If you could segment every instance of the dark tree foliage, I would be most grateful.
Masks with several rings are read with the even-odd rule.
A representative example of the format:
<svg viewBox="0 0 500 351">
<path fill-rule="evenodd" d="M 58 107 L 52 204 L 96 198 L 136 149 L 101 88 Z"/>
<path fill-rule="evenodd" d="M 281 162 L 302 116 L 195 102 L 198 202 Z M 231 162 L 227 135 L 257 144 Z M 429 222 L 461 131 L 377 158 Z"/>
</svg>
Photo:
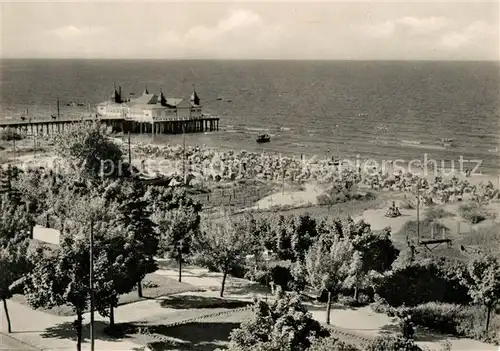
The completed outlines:
<svg viewBox="0 0 500 351">
<path fill-rule="evenodd" d="M 29 237 L 31 229 L 30 225 L 31 221 L 26 210 L 26 207 L 15 202 L 12 202 L 7 194 L 2 194 L 0 198 L 0 248 L 5 247 L 9 244 L 15 244 L 24 240 Z"/>
<path fill-rule="evenodd" d="M 81 351 L 82 332 L 83 314 L 87 308 L 89 299 L 89 248 L 87 240 L 75 239 L 70 236 L 63 236 L 60 246 L 55 249 L 50 249 L 39 247 L 30 258 L 35 266 L 26 277 L 25 294 L 30 305 L 35 308 L 42 307 L 49 308 L 64 305 L 70 305 L 78 317 L 74 324 L 77 336 L 77 350 Z"/>
<path fill-rule="evenodd" d="M 397 267 L 390 271 L 374 279 L 374 288 L 376 293 L 387 301 L 392 306 L 397 307 L 402 305 L 413 306 L 433 301 L 453 303 L 466 303 L 470 301 L 463 289 L 455 290 L 458 284 L 458 280 L 446 274 L 435 261 L 431 260 L 415 261 L 402 267 Z"/>
<path fill-rule="evenodd" d="M 236 329 L 231 332 L 229 350 L 242 350 L 295 351 L 303 351 L 308 350 L 314 340 L 330 336 L 329 332 L 320 325 L 311 315 L 307 310 L 305 306 L 301 304 L 298 294 L 285 294 L 280 292 L 278 297 L 275 301 L 268 303 L 261 301 L 257 301 L 253 307 L 253 313 L 252 317 L 241 324 L 240 328 Z"/>
<path fill-rule="evenodd" d="M 69 170 L 86 179 L 94 179 L 112 176 L 115 177 L 120 175 L 122 152 L 119 146 L 113 142 L 110 138 L 105 135 L 105 131 L 99 123 L 80 123 L 67 129 L 57 135 L 55 141 L 55 148 L 56 154 L 62 158 Z"/>
<path fill-rule="evenodd" d="M 271 218 L 268 225 L 260 225 L 261 230 L 266 230 L 269 237 L 265 242 L 267 247 L 271 246 L 273 251 L 277 254 L 279 259 L 284 260 L 299 261 L 303 261 L 308 250 L 314 241 L 318 234 L 316 227 L 316 221 L 308 213 L 295 216 L 287 216 L 279 215 Z"/>
<path fill-rule="evenodd" d="M 119 204 L 118 209 L 121 223 L 130 250 L 133 250 L 140 255 L 135 255 L 135 263 L 130 265 L 130 270 L 126 273 L 138 283 L 139 294 L 141 297 L 142 293 L 140 287 L 140 283 L 146 274 L 156 271 L 157 267 L 154 257 L 157 253 L 159 244 L 159 238 L 154 223 L 151 218 L 150 205 L 149 201 L 144 197 L 146 189 L 144 185 L 136 182 L 126 182 L 122 188 L 118 202 Z"/>
<path fill-rule="evenodd" d="M 395 261 L 399 254 L 399 250 L 395 248 L 390 238 L 390 231 L 386 230 L 381 233 L 374 233 L 364 227 L 363 228 L 360 235 L 358 234 L 354 236 L 352 241 L 353 243 L 354 249 L 360 253 L 362 257 L 362 270 L 366 273 L 372 270 L 381 273 L 390 269 L 393 262 Z"/>
<path fill-rule="evenodd" d="M 0 300 L 2 300 L 6 316 L 8 330 L 9 334 L 12 330 L 10 317 L 7 305 L 7 301 L 15 293 L 19 293 L 18 288 L 22 282 L 24 276 L 31 270 L 31 265 L 27 257 L 28 241 L 26 240 L 22 242 L 11 242 L 4 247 L 0 247 Z"/>
</svg>

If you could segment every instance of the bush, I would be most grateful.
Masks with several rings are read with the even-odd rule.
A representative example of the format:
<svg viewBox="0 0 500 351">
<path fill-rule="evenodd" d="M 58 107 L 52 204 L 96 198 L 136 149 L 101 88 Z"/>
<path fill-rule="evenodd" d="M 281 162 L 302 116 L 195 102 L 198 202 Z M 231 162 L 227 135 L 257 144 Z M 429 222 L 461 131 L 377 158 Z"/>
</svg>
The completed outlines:
<svg viewBox="0 0 500 351">
<path fill-rule="evenodd" d="M 371 192 L 361 193 L 363 192 L 357 192 L 357 190 L 352 188 L 348 189 L 341 189 L 337 186 L 334 186 L 316 197 L 318 205 L 332 205 L 340 203 L 344 203 L 348 201 L 354 200 L 363 201 L 368 201 L 376 199 L 375 193 Z"/>
<path fill-rule="evenodd" d="M 485 220 L 488 216 L 487 212 L 482 209 L 478 204 L 466 204 L 461 206 L 460 205 L 459 211 L 460 215 L 466 220 L 472 224 L 476 224 L 481 222 Z"/>
<path fill-rule="evenodd" d="M 423 351 L 413 340 L 407 340 L 402 337 L 398 336 L 389 336 L 380 336 L 376 338 L 365 346 L 363 350 L 370 351 Z"/>
<path fill-rule="evenodd" d="M 466 314 L 464 306 L 460 305 L 443 303 L 430 302 L 415 307 L 411 309 L 412 322 L 416 325 L 423 327 L 445 334 L 459 334 L 456 327 L 461 324 Z"/>
<path fill-rule="evenodd" d="M 349 307 L 359 307 L 361 304 L 355 299 L 351 296 L 347 296 L 342 295 L 338 296 L 338 303 L 344 306 Z"/>
<path fill-rule="evenodd" d="M 405 201 L 401 201 L 399 207 L 402 209 L 407 209 L 412 210 L 416 208 L 413 202 L 408 200 L 403 200 Z"/>
<path fill-rule="evenodd" d="M 486 315 L 484 307 L 475 305 L 466 306 L 454 304 L 440 303 L 431 302 L 411 308 L 412 322 L 416 325 L 441 333 L 467 337 L 483 341 L 486 322 Z M 500 315 L 493 314 L 490 323 L 489 341 L 499 343 L 500 341 Z"/>
<path fill-rule="evenodd" d="M 18 132 L 13 129 L 9 128 L 6 129 L 0 132 L 0 139 L 4 141 L 22 140 L 23 138 Z"/>
<path fill-rule="evenodd" d="M 359 293 L 358 300 L 361 306 L 362 305 L 366 305 L 371 303 L 372 301 L 373 303 L 373 294 L 363 293 Z"/>
<path fill-rule="evenodd" d="M 470 246 L 476 246 L 476 245 L 490 248 L 495 247 L 491 245 L 497 245 L 500 241 L 500 225 L 496 224 L 493 226 L 489 227 L 478 228 L 468 233 L 463 235 L 461 242 L 463 245 Z"/>
<path fill-rule="evenodd" d="M 397 307 L 402 305 L 413 306 L 433 301 L 453 303 L 469 303 L 470 299 L 465 288 L 460 283 L 457 277 L 452 274 L 451 266 L 447 266 L 442 263 L 438 264 L 434 261 L 426 260 L 421 262 L 412 262 L 411 264 L 397 268 L 387 273 L 373 279 L 375 293 L 387 301 L 390 306 Z M 458 270 L 458 266 L 452 269 Z"/>
<path fill-rule="evenodd" d="M 253 311 L 252 315 L 241 323 L 240 327 L 231 331 L 230 338 L 229 350 L 268 350 L 285 351 L 289 350 L 306 351 L 311 345 L 313 340 L 330 336 L 330 333 L 315 320 L 305 306 L 301 304 L 298 294 L 285 294 L 281 291 L 278 297 L 275 301 L 268 303 L 261 301 L 257 301 L 253 307 Z"/>
<path fill-rule="evenodd" d="M 325 338 L 319 339 L 314 340 L 311 346 L 307 351 L 360 351 L 360 349 L 351 344 L 347 344 L 334 337 L 329 337 Z"/>
<path fill-rule="evenodd" d="M 450 229 L 438 222 L 428 218 L 424 218 L 426 219 L 420 221 L 419 227 L 420 233 L 431 233 L 431 230 L 433 230 L 437 237 L 442 234 L 443 229 L 447 234 L 450 230 Z M 402 228 L 398 234 L 401 237 L 406 237 L 407 233 L 417 233 L 417 221 L 408 221 Z"/>
<path fill-rule="evenodd" d="M 449 212 L 444 209 L 440 207 L 439 207 L 434 206 L 429 208 L 426 212 L 426 217 L 430 220 L 440 219 L 443 218 L 450 217 L 454 216 L 454 214 L 450 212 Z"/>
<path fill-rule="evenodd" d="M 392 317 L 393 315 L 392 311 L 392 307 L 382 298 L 378 295 L 376 295 L 375 294 L 374 301 L 370 306 L 374 312 L 384 314 L 386 314 Z"/>
</svg>

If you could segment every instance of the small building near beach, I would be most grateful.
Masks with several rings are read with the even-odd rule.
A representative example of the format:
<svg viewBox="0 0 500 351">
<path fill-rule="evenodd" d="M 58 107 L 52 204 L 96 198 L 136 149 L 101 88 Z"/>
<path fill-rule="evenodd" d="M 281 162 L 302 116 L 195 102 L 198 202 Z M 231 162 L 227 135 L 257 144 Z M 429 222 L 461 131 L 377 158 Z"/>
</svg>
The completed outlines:
<svg viewBox="0 0 500 351">
<path fill-rule="evenodd" d="M 121 87 L 115 89 L 109 100 L 97 104 L 97 109 L 98 115 L 143 122 L 167 121 L 181 119 L 194 119 L 202 117 L 203 115 L 199 97 L 194 89 L 190 99 L 170 97 L 166 97 L 161 89 L 158 94 L 150 93 L 146 87 L 142 95 L 137 97 L 124 99 L 122 95 Z"/>
</svg>

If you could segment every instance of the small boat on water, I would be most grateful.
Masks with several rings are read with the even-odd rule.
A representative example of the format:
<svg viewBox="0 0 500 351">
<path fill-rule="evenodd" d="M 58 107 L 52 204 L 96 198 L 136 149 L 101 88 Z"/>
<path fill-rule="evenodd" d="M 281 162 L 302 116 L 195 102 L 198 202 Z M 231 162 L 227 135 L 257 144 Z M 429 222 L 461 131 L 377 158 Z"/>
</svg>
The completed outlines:
<svg viewBox="0 0 500 351">
<path fill-rule="evenodd" d="M 453 146 L 453 139 L 449 138 L 445 138 L 441 140 L 441 141 L 445 147 L 449 147 Z"/>
<path fill-rule="evenodd" d="M 263 143 L 270 142 L 270 136 L 267 134 L 261 134 L 263 135 L 259 135 L 256 140 L 258 144 L 259 143 Z"/>
</svg>

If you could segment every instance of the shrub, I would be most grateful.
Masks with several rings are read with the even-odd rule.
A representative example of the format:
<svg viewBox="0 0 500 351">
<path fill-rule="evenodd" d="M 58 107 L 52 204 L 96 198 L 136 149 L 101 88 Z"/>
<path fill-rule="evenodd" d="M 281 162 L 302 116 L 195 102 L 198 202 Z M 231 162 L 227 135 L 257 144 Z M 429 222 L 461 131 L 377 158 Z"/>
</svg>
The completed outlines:
<svg viewBox="0 0 500 351">
<path fill-rule="evenodd" d="M 19 140 L 23 139 L 21 135 L 16 131 L 14 129 L 8 128 L 0 132 L 0 139 L 6 141 Z"/>
<path fill-rule="evenodd" d="M 360 349 L 351 344 L 347 344 L 334 337 L 326 337 L 328 338 L 315 339 L 312 344 L 308 351 L 360 351 Z"/>
<path fill-rule="evenodd" d="M 393 336 L 389 335 L 387 336 L 380 336 L 376 338 L 366 345 L 365 344 L 364 350 L 369 351 L 423 351 L 413 340 L 407 340 L 402 337 L 398 336 Z"/>
<path fill-rule="evenodd" d="M 360 293 L 358 297 L 358 302 L 362 305 L 366 305 L 372 302 L 373 302 L 373 294 L 364 293 Z"/>
<path fill-rule="evenodd" d="M 477 204 L 465 204 L 461 206 L 460 205 L 459 212 L 460 214 L 464 219 L 473 224 L 476 224 L 485 220 L 486 219 L 488 214 Z"/>
<path fill-rule="evenodd" d="M 465 307 L 460 305 L 443 303 L 430 302 L 415 307 L 411 309 L 412 322 L 416 325 L 424 327 L 445 334 L 459 334 L 457 330 L 457 326 L 463 323 L 463 320 L 467 313 L 465 311 Z"/>
<path fill-rule="evenodd" d="M 426 212 L 426 217 L 430 220 L 440 219 L 443 218 L 450 217 L 454 216 L 454 214 L 450 212 L 449 212 L 444 209 L 440 207 L 439 207 L 434 206 L 429 208 Z"/>
<path fill-rule="evenodd" d="M 367 201 L 376 199 L 375 193 L 371 192 L 361 193 L 363 192 L 357 192 L 357 190 L 352 188 L 348 189 L 341 189 L 337 186 L 334 186 L 316 197 L 318 205 L 331 205 L 340 203 L 344 203 L 348 201 L 354 200 L 363 201 Z"/>
<path fill-rule="evenodd" d="M 461 242 L 463 245 L 470 246 L 475 246 L 477 245 L 490 248 L 494 245 L 498 245 L 500 241 L 500 225 L 496 224 L 491 227 L 478 228 L 468 233 L 463 235 Z"/>
<path fill-rule="evenodd" d="M 415 206 L 413 202 L 408 200 L 403 200 L 405 201 L 401 201 L 399 207 L 403 209 L 408 209 L 410 210 L 415 209 Z"/>
<path fill-rule="evenodd" d="M 454 304 L 440 303 L 431 302 L 411 308 L 412 322 L 416 325 L 441 333 L 450 334 L 467 337 L 483 341 L 486 322 L 485 312 L 483 306 L 474 305 L 466 306 Z M 489 341 L 499 343 L 500 341 L 500 315 L 492 315 Z"/>
<path fill-rule="evenodd" d="M 466 291 L 460 284 L 458 278 L 453 276 L 446 268 L 441 268 L 442 264 L 438 264 L 434 261 L 426 260 L 421 262 L 412 262 L 411 264 L 397 268 L 387 273 L 373 279 L 375 293 L 387 301 L 390 306 L 397 307 L 402 305 L 411 306 L 415 306 L 424 303 L 434 301 L 454 303 L 467 303 L 471 300 Z"/>
<path fill-rule="evenodd" d="M 308 349 L 316 338 L 324 338 L 331 334 L 317 322 L 307 310 L 305 306 L 301 304 L 300 299 L 297 294 L 285 294 L 281 291 L 278 297 L 275 301 L 268 303 L 261 301 L 257 301 L 253 307 L 253 312 L 249 319 L 242 322 L 240 327 L 231 331 L 229 350 L 269 350 L 284 351 L 291 350 L 304 351 Z"/>
<path fill-rule="evenodd" d="M 370 306 L 374 312 L 378 313 L 387 314 L 387 315 L 392 316 L 393 315 L 392 311 L 392 307 L 382 298 L 378 295 L 375 295 L 374 300 L 374 301 Z"/>
<path fill-rule="evenodd" d="M 437 236 L 441 234 L 443 230 L 447 233 L 451 230 L 442 224 L 429 218 L 424 218 L 426 219 L 421 220 L 419 224 L 419 229 L 420 233 L 431 233 L 432 229 Z M 406 237 L 407 233 L 417 233 L 417 221 L 408 221 L 399 232 L 399 236 Z"/>
<path fill-rule="evenodd" d="M 338 296 L 338 303 L 339 303 L 344 306 L 351 307 L 358 307 L 361 305 L 359 301 L 358 301 L 351 296 L 347 296 L 342 295 Z"/>
<path fill-rule="evenodd" d="M 159 287 L 159 284 L 153 281 L 150 281 L 146 280 L 142 282 L 142 287 L 146 289 L 149 288 L 155 288 Z"/>
</svg>

